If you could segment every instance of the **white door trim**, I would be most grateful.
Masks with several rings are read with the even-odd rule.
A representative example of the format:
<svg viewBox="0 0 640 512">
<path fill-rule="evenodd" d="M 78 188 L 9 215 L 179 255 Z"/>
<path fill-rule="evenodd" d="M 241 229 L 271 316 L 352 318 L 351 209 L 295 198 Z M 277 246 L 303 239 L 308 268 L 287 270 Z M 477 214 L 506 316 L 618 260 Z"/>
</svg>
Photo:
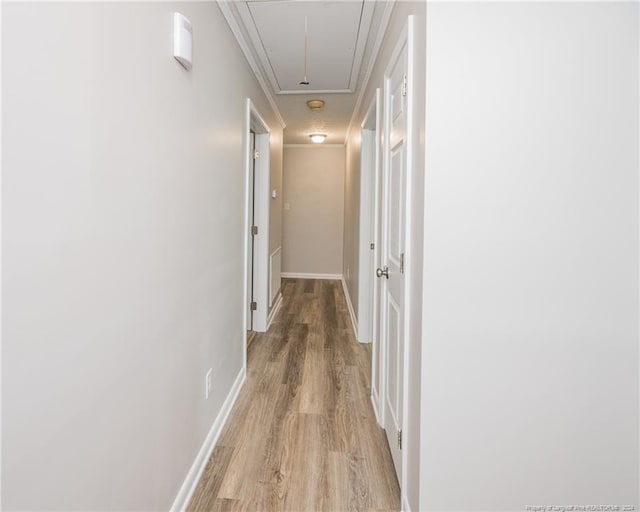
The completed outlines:
<svg viewBox="0 0 640 512">
<path fill-rule="evenodd" d="M 405 261 L 405 283 L 411 283 L 413 278 L 413 262 L 410 256 L 414 253 L 412 249 L 412 204 L 410 186 L 414 181 L 414 152 L 416 145 L 414 129 L 414 94 L 415 90 L 414 83 L 415 54 L 414 43 L 414 15 L 409 15 L 404 34 L 406 40 L 408 57 L 407 76 L 407 176 L 407 189 L 405 211 L 405 253 L 409 256 Z M 408 399 L 409 379 L 409 356 L 410 336 L 411 286 L 406 285 L 404 291 L 404 360 L 403 409 L 404 449 L 402 453 L 402 472 L 401 495 L 406 501 L 406 493 L 408 473 L 407 468 L 408 459 L 406 454 L 409 447 L 407 441 L 411 436 L 411 432 L 407 432 L 409 405 Z M 403 42 L 399 42 L 394 53 L 400 51 Z"/>
<path fill-rule="evenodd" d="M 382 424 L 380 396 L 381 373 L 378 364 L 380 359 L 379 330 L 379 281 L 375 276 L 375 269 L 380 266 L 380 251 L 381 199 L 380 194 L 381 166 L 382 90 L 377 88 L 361 124 L 362 141 L 361 178 L 360 272 L 359 279 L 360 286 L 359 297 L 363 298 L 360 302 L 358 319 L 360 319 L 358 337 L 359 341 L 370 341 L 372 345 L 372 370 L 371 397 L 378 422 Z M 374 243 L 374 250 L 370 250 L 369 243 Z M 365 156 L 365 145 L 368 150 Z M 373 374 L 377 366 L 378 371 Z"/>
<path fill-rule="evenodd" d="M 250 131 L 255 132 L 255 146 L 260 156 L 255 163 L 254 220 L 259 232 L 254 238 L 254 298 L 257 303 L 257 308 L 254 312 L 253 323 L 253 330 L 260 332 L 267 331 L 267 321 L 269 301 L 268 293 L 269 289 L 269 225 L 270 149 L 270 129 L 251 100 L 247 98 L 245 107 L 244 132 L 245 177 L 245 218 L 243 231 L 245 262 L 249 261 L 250 253 L 249 234 L 251 229 L 250 208 L 249 202 L 251 181 L 250 179 L 253 162 L 250 140 Z M 247 263 L 244 270 L 243 330 L 244 334 L 247 323 L 248 286 L 249 275 Z M 244 366 L 246 372 L 246 336 L 243 336 L 244 344 Z"/>
<path fill-rule="evenodd" d="M 245 302 L 246 330 L 248 332 L 253 330 L 253 317 L 249 301 L 252 301 L 253 291 L 253 273 L 254 269 L 253 252 L 253 241 L 250 233 L 246 230 L 245 235 L 248 245 L 246 262 L 247 282 L 247 299 Z M 247 188 L 248 193 L 247 204 L 247 217 L 249 220 L 248 224 L 252 224 L 254 205 L 254 189 L 253 185 L 254 175 L 254 170 L 250 164 Z M 255 150 L 255 134 L 250 130 L 249 141 L 249 151 Z"/>
<path fill-rule="evenodd" d="M 372 230 L 374 220 L 373 212 L 374 200 L 372 196 L 374 190 L 375 176 L 377 162 L 376 147 L 375 119 L 371 122 L 375 112 L 375 98 L 374 98 L 361 125 L 360 179 L 359 245 L 358 249 L 359 260 L 358 297 L 362 298 L 358 301 L 358 330 L 356 334 L 359 342 L 368 343 L 372 341 L 372 294 L 373 284 L 372 251 L 369 243 L 375 243 Z"/>
</svg>

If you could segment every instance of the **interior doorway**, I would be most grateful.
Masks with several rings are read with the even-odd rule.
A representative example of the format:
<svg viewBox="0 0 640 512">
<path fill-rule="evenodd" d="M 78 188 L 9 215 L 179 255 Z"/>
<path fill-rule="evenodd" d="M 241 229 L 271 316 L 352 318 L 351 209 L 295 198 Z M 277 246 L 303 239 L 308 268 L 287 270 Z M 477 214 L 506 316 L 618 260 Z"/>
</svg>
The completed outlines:
<svg viewBox="0 0 640 512">
<path fill-rule="evenodd" d="M 254 340 L 256 332 L 253 329 L 253 305 L 256 303 L 254 295 L 254 285 L 255 273 L 254 269 L 255 259 L 255 236 L 253 226 L 256 226 L 255 219 L 255 174 L 256 160 L 258 156 L 256 148 L 256 133 L 250 128 L 249 143 L 249 150 L 251 157 L 248 180 L 248 215 L 250 228 L 247 233 L 248 239 L 247 275 L 248 277 L 247 282 L 248 284 L 247 295 L 249 299 L 246 305 L 247 309 L 246 313 L 247 323 L 246 327 L 247 333 L 247 347 Z"/>
<path fill-rule="evenodd" d="M 255 333 L 267 331 L 267 318 L 269 307 L 268 287 L 269 279 L 269 236 L 270 160 L 270 129 L 250 99 L 247 99 L 245 114 L 245 219 L 243 236 L 245 243 L 245 270 L 243 312 L 243 328 L 245 344 L 245 369 L 246 367 L 246 350 Z"/>
<path fill-rule="evenodd" d="M 358 296 L 362 298 L 358 305 L 358 328 L 357 337 L 360 342 L 371 342 L 372 363 L 371 374 L 371 396 L 378 422 L 382 423 L 379 404 L 380 380 L 380 351 L 378 317 L 380 293 L 380 287 L 374 271 L 380 264 L 381 171 L 380 167 L 381 157 L 381 90 L 377 88 L 361 125 L 360 225 L 359 270 L 359 289 Z"/>
</svg>

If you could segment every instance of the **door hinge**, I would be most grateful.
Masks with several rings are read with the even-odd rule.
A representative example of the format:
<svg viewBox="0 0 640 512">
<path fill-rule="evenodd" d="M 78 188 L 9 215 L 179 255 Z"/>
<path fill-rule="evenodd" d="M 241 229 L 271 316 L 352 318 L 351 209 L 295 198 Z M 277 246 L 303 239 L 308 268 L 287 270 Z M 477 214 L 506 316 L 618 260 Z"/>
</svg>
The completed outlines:
<svg viewBox="0 0 640 512">
<path fill-rule="evenodd" d="M 398 430 L 397 438 L 398 442 L 398 447 L 401 451 L 402 449 L 402 429 Z"/>
<path fill-rule="evenodd" d="M 253 235 L 257 235 L 258 233 L 258 226 L 254 225 L 251 228 L 251 234 Z"/>
<path fill-rule="evenodd" d="M 251 311 L 256 311 L 257 309 L 257 302 L 253 301 L 252 301 L 250 305 Z"/>
<path fill-rule="evenodd" d="M 375 249 L 375 245 L 374 243 L 370 243 L 370 249 L 373 250 Z"/>
<path fill-rule="evenodd" d="M 259 159 L 260 155 L 258 150 L 254 150 L 253 155 L 253 159 L 255 160 Z"/>
<path fill-rule="evenodd" d="M 400 258 L 400 273 L 402 274 L 404 273 L 404 269 L 405 259 L 404 253 L 401 253 Z"/>
<path fill-rule="evenodd" d="M 402 91 L 402 95 L 403 97 L 407 95 L 407 91 L 408 83 L 407 74 L 403 75 Z"/>
</svg>

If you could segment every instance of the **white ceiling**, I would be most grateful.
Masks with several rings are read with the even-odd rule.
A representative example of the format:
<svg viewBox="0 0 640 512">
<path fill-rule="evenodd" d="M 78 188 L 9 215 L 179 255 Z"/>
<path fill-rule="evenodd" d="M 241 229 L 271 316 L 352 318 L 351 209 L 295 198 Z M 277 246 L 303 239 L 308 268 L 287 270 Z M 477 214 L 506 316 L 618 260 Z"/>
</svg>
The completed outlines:
<svg viewBox="0 0 640 512">
<path fill-rule="evenodd" d="M 357 43 L 363 4 L 362 0 L 343 2 L 249 1 L 247 5 L 261 44 L 265 51 L 263 62 L 270 77 L 271 84 L 278 94 L 313 91 L 337 90 L 350 92 L 352 68 L 358 67 L 361 60 L 355 61 Z M 305 16 L 307 17 L 308 35 L 308 86 L 298 84 L 304 77 L 304 58 Z"/>
<path fill-rule="evenodd" d="M 310 143 L 309 133 L 322 132 L 328 135 L 326 143 L 343 143 L 363 80 L 371 64 L 389 15 L 392 2 L 369 0 L 340 0 L 336 1 L 306 0 L 249 0 L 220 3 L 222 10 L 256 75 L 286 124 L 284 142 L 290 144 Z M 308 29 L 307 72 L 308 86 L 300 85 L 304 75 L 305 15 Z M 308 99 L 322 99 L 327 103 L 321 112 L 311 112 L 305 104 Z"/>
</svg>

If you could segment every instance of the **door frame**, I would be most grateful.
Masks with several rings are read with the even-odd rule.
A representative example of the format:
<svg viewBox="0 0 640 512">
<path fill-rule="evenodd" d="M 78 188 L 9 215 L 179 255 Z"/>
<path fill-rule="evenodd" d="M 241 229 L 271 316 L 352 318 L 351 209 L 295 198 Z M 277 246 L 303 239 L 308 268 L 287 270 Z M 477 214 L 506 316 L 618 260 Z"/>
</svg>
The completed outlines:
<svg viewBox="0 0 640 512">
<path fill-rule="evenodd" d="M 258 234 L 254 236 L 253 266 L 254 280 L 253 294 L 257 305 L 253 318 L 253 330 L 257 332 L 265 332 L 267 328 L 267 321 L 269 302 L 268 296 L 269 268 L 269 229 L 270 145 L 270 128 L 250 98 L 246 98 L 244 121 L 244 155 L 245 165 L 244 188 L 245 188 L 243 233 L 244 247 L 243 312 L 242 316 L 243 326 L 244 366 L 246 372 L 246 334 L 248 307 L 249 302 L 248 291 L 250 247 L 249 240 L 252 225 L 250 217 L 250 192 L 249 188 L 253 186 L 251 179 L 251 169 L 254 164 L 251 142 L 251 130 L 255 135 L 255 147 L 260 156 L 255 162 L 255 169 L 254 212 L 254 222 L 258 229 Z"/>
<path fill-rule="evenodd" d="M 404 368 L 403 374 L 402 411 L 403 448 L 401 452 L 401 462 L 402 474 L 400 479 L 401 501 L 404 505 L 406 501 L 407 465 L 407 440 L 411 438 L 411 432 L 407 432 L 409 405 L 408 400 L 409 370 L 410 317 L 411 305 L 410 284 L 413 277 L 412 246 L 411 234 L 412 230 L 412 205 L 410 187 L 414 180 L 414 153 L 416 145 L 414 122 L 414 88 L 415 48 L 414 15 L 409 15 L 405 24 L 396 41 L 395 46 L 383 73 L 383 122 L 381 135 L 382 143 L 382 165 L 385 170 L 389 164 L 387 156 L 389 140 L 390 122 L 390 112 L 388 84 L 387 80 L 393 64 L 406 44 L 407 50 L 407 100 L 406 139 L 407 143 L 406 158 L 406 195 L 404 208 L 405 220 L 404 230 L 405 250 L 404 273 L 405 284 L 403 294 L 403 353 L 402 357 Z M 386 338 L 380 333 L 380 360 L 381 382 L 380 393 L 381 413 L 381 424 L 384 425 L 386 413 L 386 389 L 387 385 Z M 380 312 L 378 316 L 378 324 L 381 332 L 385 315 Z M 386 194 L 388 190 L 381 190 Z"/>
<path fill-rule="evenodd" d="M 378 423 L 382 425 L 382 412 L 380 400 L 381 371 L 379 365 L 376 373 L 375 369 L 380 361 L 379 326 L 378 314 L 379 316 L 380 284 L 375 275 L 375 269 L 380 266 L 380 253 L 381 199 L 380 192 L 381 170 L 382 91 L 377 87 L 361 124 L 361 129 L 360 202 L 359 296 L 366 300 L 359 301 L 358 314 L 358 341 L 372 343 L 371 384 L 371 398 Z M 369 243 L 374 243 L 374 251 L 370 249 Z"/>
<path fill-rule="evenodd" d="M 251 232 L 245 232 L 248 246 L 247 251 L 246 265 L 247 269 L 247 300 L 245 301 L 246 315 L 246 321 L 245 328 L 247 332 L 253 332 L 253 315 L 251 309 L 250 302 L 254 295 L 254 288 L 253 284 L 254 276 L 254 245 Z M 251 226 L 254 220 L 255 202 L 254 196 L 255 192 L 255 170 L 250 161 L 247 189 L 249 193 L 247 201 L 247 225 Z M 249 139 L 249 151 L 252 152 L 255 150 L 255 133 L 250 128 Z"/>
</svg>

